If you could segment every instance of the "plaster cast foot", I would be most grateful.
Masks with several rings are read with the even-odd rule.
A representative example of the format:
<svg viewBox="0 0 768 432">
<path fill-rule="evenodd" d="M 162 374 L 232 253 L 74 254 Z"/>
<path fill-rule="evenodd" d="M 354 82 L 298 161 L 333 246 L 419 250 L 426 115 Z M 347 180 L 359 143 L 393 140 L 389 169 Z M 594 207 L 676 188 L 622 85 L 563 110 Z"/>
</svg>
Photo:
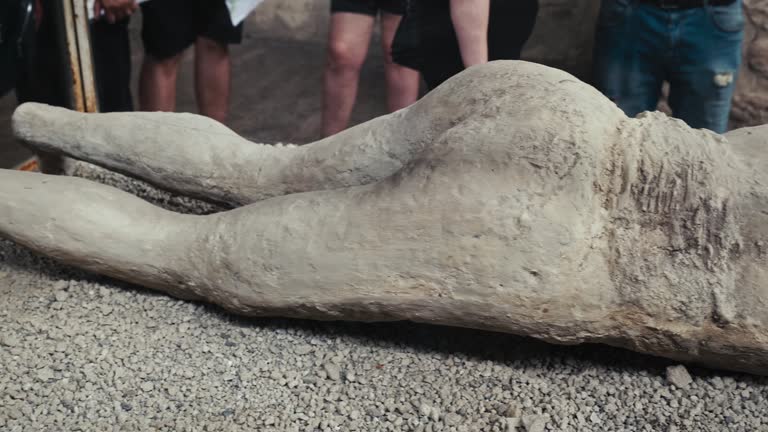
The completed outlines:
<svg viewBox="0 0 768 432">
<path fill-rule="evenodd" d="M 120 190 L 83 179 L 0 169 L 0 185 L 14 185 L 0 188 L 0 231 L 7 237 L 36 251 L 73 266 L 150 287 L 168 287 L 163 290 L 181 298 L 201 298 L 192 291 L 176 289 L 177 282 L 185 279 L 188 268 L 185 258 L 189 232 L 197 228 L 200 219 L 194 216 L 181 215 L 161 209 Z"/>
</svg>

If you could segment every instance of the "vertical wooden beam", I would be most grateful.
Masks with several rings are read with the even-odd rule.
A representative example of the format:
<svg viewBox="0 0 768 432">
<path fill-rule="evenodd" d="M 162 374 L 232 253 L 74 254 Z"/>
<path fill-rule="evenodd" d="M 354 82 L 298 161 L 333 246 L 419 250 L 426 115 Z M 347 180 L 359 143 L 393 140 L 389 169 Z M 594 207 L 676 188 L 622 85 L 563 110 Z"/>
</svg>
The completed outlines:
<svg viewBox="0 0 768 432">
<path fill-rule="evenodd" d="M 95 78 L 92 53 L 90 41 L 88 15 L 88 6 L 86 0 L 72 0 L 73 17 L 75 28 L 75 34 L 77 41 L 77 57 L 80 67 L 84 112 L 98 112 L 98 102 L 95 82 Z"/>
<path fill-rule="evenodd" d="M 72 99 L 69 108 L 82 112 L 98 112 L 98 103 L 90 40 L 87 4 L 87 0 L 56 0 L 62 3 L 63 14 L 66 54 L 72 79 L 71 86 Z M 60 174 L 65 172 L 66 164 L 66 158 L 50 154 L 38 154 L 38 161 L 37 167 L 42 172 L 54 174 Z M 18 169 L 36 169 L 34 162 L 28 161 L 21 165 Z"/>
</svg>

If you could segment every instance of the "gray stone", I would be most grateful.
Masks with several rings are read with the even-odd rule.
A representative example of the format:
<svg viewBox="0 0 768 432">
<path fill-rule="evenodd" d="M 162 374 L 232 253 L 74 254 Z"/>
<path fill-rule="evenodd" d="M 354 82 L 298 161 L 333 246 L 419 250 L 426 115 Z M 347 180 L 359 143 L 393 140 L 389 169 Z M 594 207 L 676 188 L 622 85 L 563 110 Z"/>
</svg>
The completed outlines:
<svg viewBox="0 0 768 432">
<path fill-rule="evenodd" d="M 300 345 L 295 348 L 294 347 L 294 352 L 298 355 L 304 355 L 308 354 L 313 351 L 313 347 L 307 344 L 302 344 L 304 345 Z"/>
<path fill-rule="evenodd" d="M 337 365 L 330 363 L 325 363 L 323 366 L 324 370 L 328 377 L 330 379 L 334 381 L 339 381 L 341 378 L 341 373 L 340 369 Z"/>
<path fill-rule="evenodd" d="M 667 367 L 666 372 L 666 377 L 668 382 L 674 385 L 679 388 L 684 389 L 688 388 L 693 381 L 685 366 L 681 365 Z"/>
<path fill-rule="evenodd" d="M 507 417 L 503 419 L 504 431 L 507 432 L 516 432 L 518 427 L 522 425 L 521 419 L 517 417 Z"/>
<path fill-rule="evenodd" d="M 46 382 L 54 378 L 54 373 L 52 369 L 48 367 L 45 367 L 37 371 L 37 376 L 39 380 Z"/>
</svg>

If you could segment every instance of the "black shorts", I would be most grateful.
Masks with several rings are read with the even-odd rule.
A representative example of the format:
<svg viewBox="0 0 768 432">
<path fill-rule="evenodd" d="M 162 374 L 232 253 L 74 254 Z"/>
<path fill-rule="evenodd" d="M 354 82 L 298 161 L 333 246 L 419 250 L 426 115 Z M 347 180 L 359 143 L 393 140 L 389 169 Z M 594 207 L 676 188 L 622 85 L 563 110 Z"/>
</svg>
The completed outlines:
<svg viewBox="0 0 768 432">
<path fill-rule="evenodd" d="M 331 0 L 331 13 L 342 12 L 363 14 L 375 17 L 379 11 L 397 15 L 403 15 L 405 11 L 405 0 Z"/>
<path fill-rule="evenodd" d="M 433 89 L 449 78 L 461 72 L 464 68 L 459 45 L 452 23 L 449 0 L 436 0 L 410 2 L 410 6 L 397 31 L 393 43 L 392 53 L 395 63 L 421 71 L 429 89 Z M 488 38 L 488 60 L 519 59 L 524 45 L 532 33 L 538 12 L 538 0 L 491 0 L 490 7 Z"/>
<path fill-rule="evenodd" d="M 142 39 L 146 53 L 156 59 L 163 60 L 179 54 L 194 43 L 197 38 L 202 36 L 224 45 L 241 43 L 243 27 L 241 22 L 237 27 L 232 25 L 229 12 L 224 0 L 151 0 L 141 4 L 142 14 Z"/>
</svg>

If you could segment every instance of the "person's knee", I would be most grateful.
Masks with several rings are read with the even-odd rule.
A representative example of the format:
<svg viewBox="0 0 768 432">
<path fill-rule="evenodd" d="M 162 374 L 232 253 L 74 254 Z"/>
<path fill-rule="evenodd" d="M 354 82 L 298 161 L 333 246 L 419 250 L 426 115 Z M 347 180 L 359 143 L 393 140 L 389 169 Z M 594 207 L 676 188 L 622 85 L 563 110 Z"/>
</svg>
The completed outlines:
<svg viewBox="0 0 768 432">
<path fill-rule="evenodd" d="M 360 50 L 354 44 L 347 41 L 331 41 L 328 46 L 328 67 L 335 70 L 355 71 L 359 71 L 361 68 L 365 57 L 359 53 Z"/>
<path fill-rule="evenodd" d="M 386 41 L 382 43 L 382 47 L 384 58 L 385 65 L 388 66 L 397 65 L 394 61 L 392 55 L 392 41 Z"/>
<path fill-rule="evenodd" d="M 176 74 L 182 58 L 182 53 L 170 57 L 160 58 L 147 54 L 145 57 L 145 67 L 150 68 L 157 73 L 167 76 L 172 76 Z"/>
<path fill-rule="evenodd" d="M 196 41 L 196 50 L 198 50 L 198 53 L 203 52 L 204 54 L 224 56 L 228 56 L 229 52 L 229 48 L 227 44 L 224 44 L 209 38 L 205 37 L 198 37 Z"/>
</svg>

